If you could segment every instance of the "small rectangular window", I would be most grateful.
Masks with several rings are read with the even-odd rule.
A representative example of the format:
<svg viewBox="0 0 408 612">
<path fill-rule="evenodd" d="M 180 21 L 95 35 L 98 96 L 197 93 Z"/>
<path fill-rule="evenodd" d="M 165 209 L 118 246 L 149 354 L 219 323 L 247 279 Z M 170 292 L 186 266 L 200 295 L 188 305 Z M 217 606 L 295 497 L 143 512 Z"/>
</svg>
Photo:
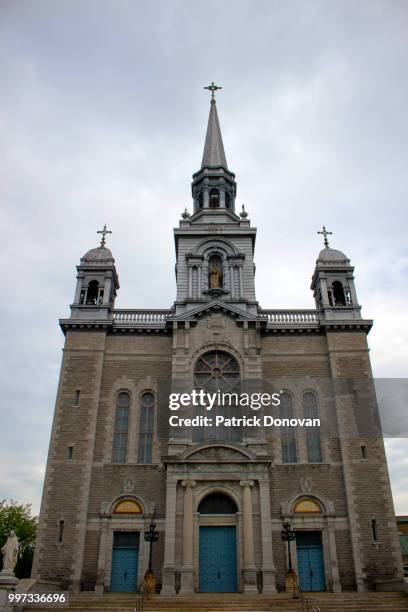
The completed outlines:
<svg viewBox="0 0 408 612">
<path fill-rule="evenodd" d="M 367 449 L 365 445 L 361 445 L 361 455 L 363 459 L 367 459 Z"/>
<path fill-rule="evenodd" d="M 75 406 L 79 406 L 80 400 L 80 394 L 81 394 L 80 390 L 77 389 L 75 392 L 75 400 L 74 404 Z"/>
<path fill-rule="evenodd" d="M 68 459 L 71 460 L 73 459 L 74 448 L 73 446 L 69 446 L 68 449 Z"/>
<path fill-rule="evenodd" d="M 63 543 L 64 529 L 65 525 L 65 521 L 61 519 L 59 522 L 58 537 L 58 543 L 62 544 Z"/>
</svg>

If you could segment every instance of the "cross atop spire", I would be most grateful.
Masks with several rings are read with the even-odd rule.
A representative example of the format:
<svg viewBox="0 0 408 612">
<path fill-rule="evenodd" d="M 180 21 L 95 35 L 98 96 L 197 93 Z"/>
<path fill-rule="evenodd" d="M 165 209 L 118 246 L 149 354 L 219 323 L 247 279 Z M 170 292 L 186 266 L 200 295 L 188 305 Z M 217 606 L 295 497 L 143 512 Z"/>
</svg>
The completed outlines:
<svg viewBox="0 0 408 612">
<path fill-rule="evenodd" d="M 102 235 L 100 246 L 101 247 L 105 247 L 106 239 L 106 235 L 112 233 L 112 231 L 106 229 L 106 224 L 104 224 L 103 230 L 98 230 L 97 233 Z"/>
<path fill-rule="evenodd" d="M 316 233 L 323 235 L 324 237 L 324 244 L 325 248 L 329 248 L 329 242 L 327 236 L 333 234 L 333 232 L 329 231 L 326 230 L 325 225 L 323 225 L 322 230 L 323 231 L 319 231 Z"/>
<path fill-rule="evenodd" d="M 222 167 L 228 170 L 224 149 L 221 132 L 215 100 L 214 92 L 222 88 L 213 83 L 205 88 L 211 90 L 211 103 L 204 150 L 201 168 L 202 167 Z"/>
<path fill-rule="evenodd" d="M 212 100 L 215 99 L 215 92 L 223 87 L 215 85 L 215 84 L 213 81 L 209 86 L 205 86 L 204 89 L 209 89 L 207 90 L 211 91 L 211 98 Z"/>
</svg>

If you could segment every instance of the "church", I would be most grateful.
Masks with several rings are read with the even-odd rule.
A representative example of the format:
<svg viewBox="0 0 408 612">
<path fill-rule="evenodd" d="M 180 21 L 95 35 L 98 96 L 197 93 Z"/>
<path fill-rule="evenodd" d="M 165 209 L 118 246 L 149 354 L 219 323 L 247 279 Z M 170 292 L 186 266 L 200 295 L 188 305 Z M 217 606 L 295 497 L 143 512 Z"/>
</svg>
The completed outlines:
<svg viewBox="0 0 408 612">
<path fill-rule="evenodd" d="M 59 320 L 65 341 L 48 457 L 32 576 L 75 592 L 138 592 L 150 563 L 161 595 L 228 592 L 271 594 L 284 590 L 288 568 L 294 567 L 302 591 L 367 591 L 402 579 L 402 565 L 383 441 L 380 429 L 367 341 L 372 321 L 362 317 L 349 257 L 329 246 L 328 233 L 323 226 L 324 246 L 311 269 L 314 310 L 275 310 L 260 305 L 256 299 L 254 254 L 257 231 L 244 208 L 236 210 L 236 175 L 228 168 L 212 84 L 209 116 L 201 168 L 192 175 L 192 211 L 185 210 L 174 233 L 176 260 L 176 298 L 170 309 L 116 309 L 115 302 L 120 286 L 115 259 L 106 244 L 106 225 L 100 245 L 86 252 L 77 267 L 76 288 L 69 318 Z M 281 402 L 269 410 L 279 419 L 320 419 L 321 427 L 172 427 L 168 417 L 210 415 L 200 407 L 182 406 L 177 412 L 169 410 L 170 394 L 190 393 L 194 389 L 278 393 Z M 238 405 L 217 407 L 225 415 L 242 414 Z M 150 545 L 144 535 L 152 525 L 158 540 Z M 284 542 L 285 529 L 293 536 Z"/>
</svg>

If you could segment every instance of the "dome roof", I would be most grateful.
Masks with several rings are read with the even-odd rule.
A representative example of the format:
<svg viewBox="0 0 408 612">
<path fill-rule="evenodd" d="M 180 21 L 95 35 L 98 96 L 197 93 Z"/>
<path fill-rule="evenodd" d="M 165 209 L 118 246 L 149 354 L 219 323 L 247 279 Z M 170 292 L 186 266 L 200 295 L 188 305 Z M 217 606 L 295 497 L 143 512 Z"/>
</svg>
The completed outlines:
<svg viewBox="0 0 408 612">
<path fill-rule="evenodd" d="M 318 261 L 326 261 L 324 262 L 330 261 L 335 262 L 333 261 L 343 262 L 349 259 L 342 251 L 329 248 L 325 248 L 320 251 L 318 258 Z"/>
<path fill-rule="evenodd" d="M 106 261 L 111 260 L 109 261 L 114 261 L 114 259 L 111 250 L 105 247 L 100 246 L 90 250 L 82 257 L 81 261 L 88 262 L 95 262 Z"/>
</svg>

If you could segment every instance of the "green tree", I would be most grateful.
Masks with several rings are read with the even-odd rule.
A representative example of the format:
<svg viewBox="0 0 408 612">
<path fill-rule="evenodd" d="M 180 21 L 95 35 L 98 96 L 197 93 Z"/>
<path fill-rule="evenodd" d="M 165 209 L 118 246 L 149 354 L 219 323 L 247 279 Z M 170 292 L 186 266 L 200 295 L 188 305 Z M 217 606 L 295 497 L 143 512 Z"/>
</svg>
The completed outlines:
<svg viewBox="0 0 408 612">
<path fill-rule="evenodd" d="M 3 547 L 11 530 L 14 530 L 20 544 L 18 561 L 14 571 L 17 578 L 26 578 L 30 576 L 38 523 L 38 518 L 31 515 L 31 504 L 20 504 L 12 500 L 2 500 L 0 503 L 0 549 Z M 2 568 L 2 559 L 1 557 L 0 566 Z"/>
</svg>

